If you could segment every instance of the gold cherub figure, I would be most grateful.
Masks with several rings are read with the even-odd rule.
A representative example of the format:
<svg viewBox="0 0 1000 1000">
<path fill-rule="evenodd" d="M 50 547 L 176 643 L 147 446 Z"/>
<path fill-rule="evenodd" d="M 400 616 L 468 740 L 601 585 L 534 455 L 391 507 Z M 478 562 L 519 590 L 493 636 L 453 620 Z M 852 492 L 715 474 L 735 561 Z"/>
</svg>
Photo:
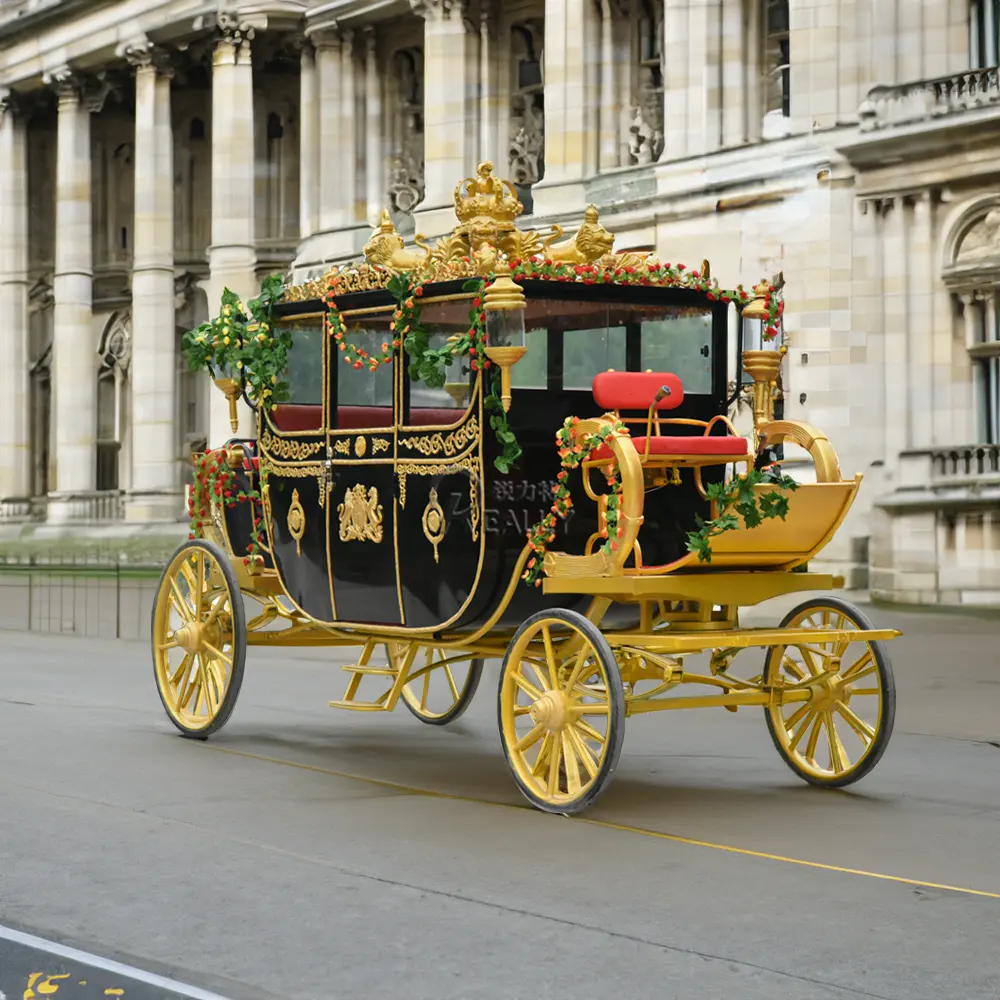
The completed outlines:
<svg viewBox="0 0 1000 1000">
<path fill-rule="evenodd" d="M 430 249 L 421 243 L 423 236 L 418 234 L 415 238 L 415 242 L 424 248 L 422 252 L 404 250 L 405 242 L 396 230 L 387 210 L 383 208 L 380 224 L 364 247 L 363 252 L 367 261 L 371 264 L 395 271 L 409 271 L 426 265 L 430 256 Z"/>
</svg>

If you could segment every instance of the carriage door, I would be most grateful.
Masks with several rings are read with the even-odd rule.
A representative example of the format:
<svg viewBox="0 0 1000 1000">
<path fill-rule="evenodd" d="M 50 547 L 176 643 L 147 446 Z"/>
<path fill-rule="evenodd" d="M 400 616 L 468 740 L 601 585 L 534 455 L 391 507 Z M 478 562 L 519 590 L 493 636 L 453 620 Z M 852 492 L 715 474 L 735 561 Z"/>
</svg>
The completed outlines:
<svg viewBox="0 0 1000 1000">
<path fill-rule="evenodd" d="M 329 551 L 336 619 L 343 623 L 402 625 L 401 603 L 398 588 L 396 550 L 397 541 L 394 487 L 394 409 L 396 361 L 379 366 L 375 371 L 345 363 L 344 354 L 333 349 L 329 366 L 330 419 L 329 450 L 332 483 L 329 495 Z M 353 318 L 345 311 L 346 341 L 376 357 L 387 339 L 390 314 Z"/>
</svg>

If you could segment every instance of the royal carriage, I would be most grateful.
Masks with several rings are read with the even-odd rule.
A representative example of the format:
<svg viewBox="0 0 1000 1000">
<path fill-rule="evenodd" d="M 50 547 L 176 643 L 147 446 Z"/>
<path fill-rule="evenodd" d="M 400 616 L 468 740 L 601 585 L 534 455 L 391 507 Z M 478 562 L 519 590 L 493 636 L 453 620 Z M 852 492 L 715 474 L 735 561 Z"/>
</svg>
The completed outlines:
<svg viewBox="0 0 1000 1000">
<path fill-rule="evenodd" d="M 272 282 L 253 304 L 228 296 L 218 317 L 185 338 L 191 364 L 209 369 L 230 401 L 234 432 L 239 396 L 257 410 L 257 439 L 236 439 L 195 459 L 191 536 L 164 570 L 151 621 L 156 682 L 167 715 L 184 735 L 205 739 L 226 724 L 239 694 L 247 645 L 327 645 L 359 648 L 336 708 L 390 712 L 401 702 L 422 722 L 444 725 L 464 712 L 480 683 L 485 659 L 501 658 L 497 714 L 503 749 L 520 792 L 542 810 L 575 814 L 597 798 L 617 765 L 627 716 L 686 707 L 761 708 L 778 753 L 805 781 L 837 788 L 859 779 L 879 761 L 892 731 L 896 695 L 884 645 L 897 631 L 876 629 L 857 608 L 830 597 L 807 599 L 773 628 L 741 628 L 739 610 L 782 595 L 837 589 L 842 579 L 807 569 L 845 519 L 861 480 L 843 477 L 832 444 L 813 426 L 773 417 L 781 360 L 781 301 L 775 283 L 763 282 L 750 294 L 720 287 L 705 264 L 694 272 L 643 253 L 617 253 L 593 206 L 575 237 L 519 230 L 516 190 L 484 164 L 454 192 L 458 223 L 450 237 L 408 250 L 386 213 L 365 249 L 365 260 L 295 288 Z M 809 452 L 816 471 L 807 483 L 785 477 L 776 461 L 789 442 Z M 749 398 L 754 426 L 743 435 L 729 419 L 734 403 Z M 736 654 L 756 649 L 750 668 L 735 672 Z"/>
</svg>

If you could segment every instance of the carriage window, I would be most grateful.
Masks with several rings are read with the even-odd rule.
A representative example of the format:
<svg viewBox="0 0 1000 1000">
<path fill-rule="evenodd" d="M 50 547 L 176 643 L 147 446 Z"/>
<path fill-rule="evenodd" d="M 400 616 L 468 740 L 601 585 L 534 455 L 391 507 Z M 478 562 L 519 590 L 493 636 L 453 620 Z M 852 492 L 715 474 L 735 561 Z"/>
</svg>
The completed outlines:
<svg viewBox="0 0 1000 1000">
<path fill-rule="evenodd" d="M 337 407 L 336 428 L 390 427 L 393 423 L 393 363 L 380 364 L 374 372 L 363 364 L 358 368 L 346 358 L 346 351 L 331 350 L 331 378 L 336 377 Z M 347 320 L 345 342 L 373 357 L 380 357 L 389 344 L 388 320 L 364 318 L 354 322 Z"/>
<path fill-rule="evenodd" d="M 712 339 L 713 317 L 710 311 L 698 308 L 682 307 L 658 307 L 642 310 L 637 317 L 641 322 L 641 369 L 646 370 L 671 372 L 681 379 L 685 394 L 712 394 Z"/>
<path fill-rule="evenodd" d="M 289 384 L 289 403 L 322 406 L 323 381 L 322 374 L 322 343 L 324 331 L 322 318 L 281 321 L 278 329 L 292 333 L 292 346 L 288 356 L 287 380 Z"/>
<path fill-rule="evenodd" d="M 563 387 L 567 389 L 591 391 L 593 378 L 599 373 L 612 369 L 620 371 L 626 370 L 626 326 L 608 326 L 595 329 L 566 331 L 563 340 Z"/>
<path fill-rule="evenodd" d="M 513 388 L 536 389 L 546 389 L 548 384 L 548 329 L 543 327 L 526 330 L 526 342 L 527 352 L 520 362 L 511 369 L 511 383 Z"/>
</svg>

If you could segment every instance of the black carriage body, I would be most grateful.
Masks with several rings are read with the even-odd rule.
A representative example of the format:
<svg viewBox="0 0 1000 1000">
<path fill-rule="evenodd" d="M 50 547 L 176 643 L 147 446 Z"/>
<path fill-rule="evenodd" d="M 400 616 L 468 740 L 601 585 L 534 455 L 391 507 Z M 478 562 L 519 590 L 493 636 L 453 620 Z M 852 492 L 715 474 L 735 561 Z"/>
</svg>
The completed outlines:
<svg viewBox="0 0 1000 1000">
<path fill-rule="evenodd" d="M 495 627 L 513 628 L 535 611 L 555 606 L 584 608 L 589 598 L 545 597 L 540 589 L 513 579 L 531 527 L 548 512 L 560 464 L 554 437 L 566 418 L 601 415 L 590 386 L 593 375 L 608 369 L 674 371 L 685 381 L 685 401 L 667 416 L 708 420 L 726 410 L 729 306 L 690 290 L 521 280 L 527 299 L 528 355 L 512 372 L 513 398 L 507 419 L 524 453 L 508 475 L 495 469 L 499 446 L 483 404 L 489 378 L 456 364 L 445 390 L 430 390 L 408 377 L 404 352 L 374 373 L 349 366 L 326 330 L 321 302 L 284 303 L 276 309 L 276 324 L 293 326 L 292 399 L 261 420 L 260 451 L 269 473 L 265 520 L 276 569 L 289 598 L 311 617 L 323 623 L 454 633 L 476 630 L 496 617 Z M 708 511 L 689 474 L 680 485 L 653 489 L 647 494 L 641 540 L 646 565 L 668 563 L 685 555 L 687 534 Z M 388 329 L 395 302 L 386 291 L 341 295 L 336 302 L 347 325 L 347 342 L 365 344 L 374 354 L 394 335 Z M 423 319 L 441 340 L 467 329 L 471 297 L 458 281 L 426 286 Z M 560 524 L 552 551 L 583 552 L 597 525 L 597 509 L 573 474 L 573 514 Z M 613 608 L 606 620 L 635 615 L 633 608 Z M 722 469 L 704 469 L 705 483 L 722 476 Z M 680 319 L 684 330 L 664 331 L 664 324 Z M 291 508 L 297 505 L 305 523 L 300 528 Z"/>
</svg>

